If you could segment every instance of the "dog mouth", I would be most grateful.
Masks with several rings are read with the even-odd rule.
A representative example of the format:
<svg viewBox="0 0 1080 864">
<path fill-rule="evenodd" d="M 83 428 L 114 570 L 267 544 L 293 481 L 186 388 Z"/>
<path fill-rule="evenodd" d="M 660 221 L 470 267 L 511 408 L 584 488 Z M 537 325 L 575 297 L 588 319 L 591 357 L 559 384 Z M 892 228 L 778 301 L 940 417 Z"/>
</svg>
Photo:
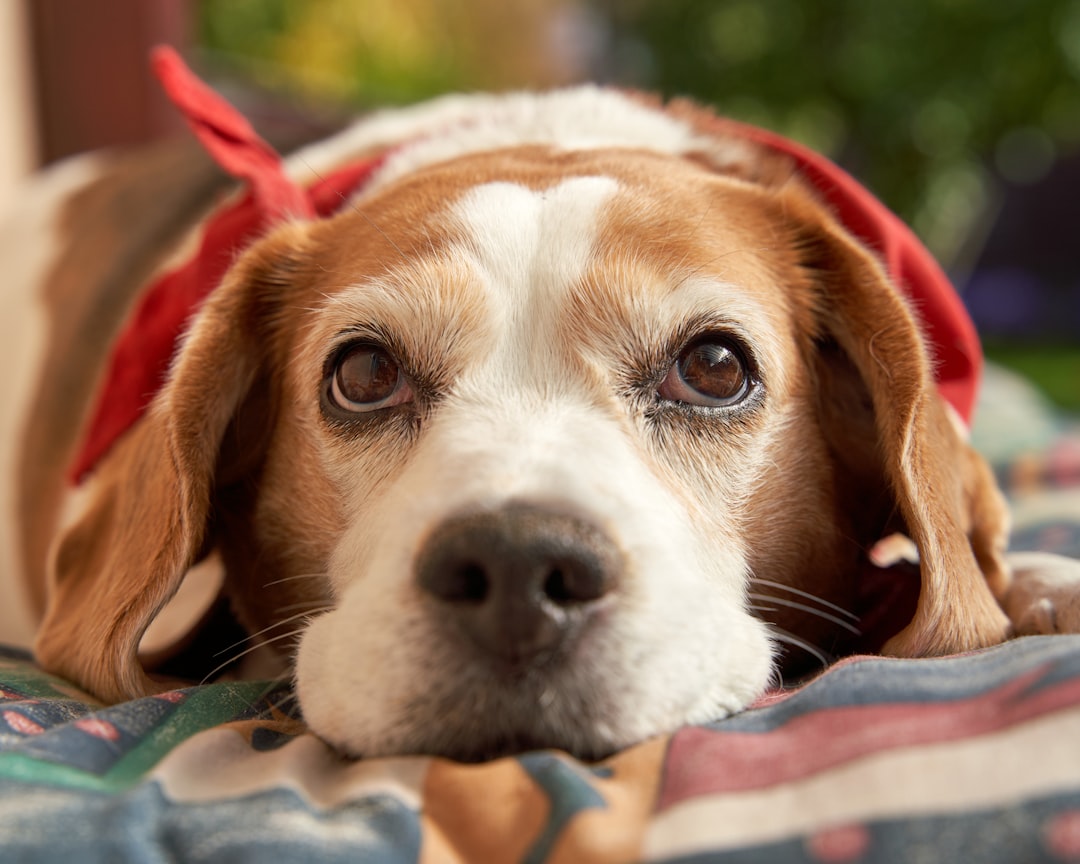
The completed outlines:
<svg viewBox="0 0 1080 864">
<path fill-rule="evenodd" d="M 611 755 L 628 742 L 615 742 L 604 730 L 611 728 L 602 699 L 592 690 L 566 683 L 567 668 L 560 663 L 550 661 L 539 667 L 477 670 L 454 688 L 416 698 L 408 711 L 409 716 L 432 718 L 426 728 L 417 731 L 419 739 L 412 751 L 468 763 L 482 762 L 539 750 L 562 750 L 584 761 L 599 761 Z"/>
</svg>

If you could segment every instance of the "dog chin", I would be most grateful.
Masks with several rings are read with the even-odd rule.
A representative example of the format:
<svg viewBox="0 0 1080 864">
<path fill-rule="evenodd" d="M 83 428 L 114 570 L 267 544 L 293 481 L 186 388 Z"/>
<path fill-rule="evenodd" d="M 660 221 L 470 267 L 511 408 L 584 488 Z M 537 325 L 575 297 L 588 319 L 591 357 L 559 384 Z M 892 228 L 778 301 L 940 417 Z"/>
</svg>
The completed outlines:
<svg viewBox="0 0 1080 864">
<path fill-rule="evenodd" d="M 421 658 L 411 653 L 419 640 L 403 640 L 396 657 L 387 657 L 378 681 L 363 675 L 360 662 L 337 663 L 331 614 L 313 621 L 302 641 L 296 667 L 297 692 L 306 722 L 313 732 L 348 758 L 367 758 L 424 755 L 475 763 L 535 750 L 558 749 L 586 761 L 599 761 L 622 749 L 686 725 L 712 722 L 746 708 L 768 685 L 774 673 L 771 646 L 760 623 L 750 620 L 737 645 L 727 644 L 727 662 L 711 664 L 711 675 L 700 667 L 689 677 L 684 664 L 671 669 L 642 656 L 637 679 L 603 649 L 562 652 L 515 667 L 447 643 Z"/>
<path fill-rule="evenodd" d="M 439 757 L 467 763 L 477 763 L 532 751 L 560 749 L 583 761 L 600 761 L 619 751 L 654 736 L 670 732 L 688 722 L 716 720 L 740 709 L 744 705 L 697 707 L 670 718 L 643 723 L 639 717 L 625 715 L 595 694 L 572 691 L 556 676 L 540 669 L 497 680 L 485 675 L 483 686 L 477 681 L 416 698 L 404 711 L 409 720 L 361 737 L 351 734 L 358 730 L 322 729 L 314 712 L 312 730 L 348 758 L 376 758 L 415 755 Z"/>
<path fill-rule="evenodd" d="M 480 762 L 530 751 L 552 749 L 568 751 L 578 758 L 589 761 L 600 760 L 637 740 L 621 733 L 611 710 L 602 699 L 567 687 L 554 670 L 536 669 L 495 678 L 485 675 L 486 688 L 474 683 L 416 699 L 409 709 L 411 716 L 434 718 L 426 730 L 418 730 L 415 740 L 402 742 L 399 751 L 439 756 L 463 762 Z"/>
</svg>

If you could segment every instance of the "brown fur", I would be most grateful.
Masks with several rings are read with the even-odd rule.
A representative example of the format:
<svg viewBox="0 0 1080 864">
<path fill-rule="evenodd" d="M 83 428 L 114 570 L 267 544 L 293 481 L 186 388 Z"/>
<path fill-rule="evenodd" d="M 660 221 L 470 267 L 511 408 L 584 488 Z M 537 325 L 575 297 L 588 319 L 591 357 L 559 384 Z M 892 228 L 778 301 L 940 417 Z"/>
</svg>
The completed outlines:
<svg viewBox="0 0 1080 864">
<path fill-rule="evenodd" d="M 66 485 L 61 467 L 69 463 L 78 440 L 111 344 L 132 303 L 171 246 L 190 231 L 191 223 L 202 215 L 228 180 L 192 142 L 168 142 L 111 160 L 98 179 L 71 199 L 60 219 L 62 253 L 41 287 L 51 343 L 63 348 L 48 354 L 23 437 L 16 509 L 23 521 L 18 534 L 24 541 L 21 557 L 37 612 L 45 607 L 45 561 L 56 530 L 60 504 Z"/>
<path fill-rule="evenodd" d="M 541 190 L 566 177 L 600 174 L 616 178 L 624 192 L 606 219 L 590 276 L 572 292 L 565 323 L 573 345 L 608 339 L 613 353 L 641 339 L 640 308 L 664 299 L 625 295 L 619 285 L 645 265 L 654 273 L 710 273 L 746 289 L 783 337 L 768 346 L 770 399 L 785 406 L 789 441 L 769 464 L 747 464 L 754 420 L 724 443 L 725 471 L 757 471 L 761 480 L 743 513 L 708 513 L 700 485 L 718 450 L 681 440 L 658 456 L 642 448 L 708 531 L 737 531 L 746 541 L 752 571 L 850 607 L 868 547 L 894 529 L 906 530 L 920 548 L 922 588 L 914 618 L 886 645 L 889 652 L 913 656 L 970 649 L 1005 639 L 1009 624 L 995 601 L 1009 586 L 1003 556 L 1008 517 L 987 467 L 959 436 L 937 392 L 917 321 L 873 256 L 849 237 L 783 161 L 761 155 L 747 164 L 704 152 L 687 159 L 623 151 L 558 154 L 526 147 L 459 159 L 424 170 L 329 221 L 280 228 L 247 252 L 209 300 L 152 410 L 108 455 L 91 482 L 91 502 L 55 548 L 47 613 L 35 650 L 44 665 L 109 700 L 125 699 L 156 688 L 135 654 L 143 631 L 211 544 L 220 548 L 227 573 L 226 589 L 240 621 L 251 633 L 276 624 L 298 603 L 329 603 L 329 588 L 316 578 L 282 579 L 320 573 L 343 525 L 342 492 L 321 468 L 318 382 L 307 377 L 330 324 L 320 321 L 320 299 L 415 258 L 431 258 L 455 231 L 431 215 L 475 183 L 501 179 Z M 429 314 L 444 316 L 448 344 L 428 346 L 451 357 L 482 336 L 470 323 L 468 290 L 452 303 L 434 303 Z M 402 425 L 371 441 L 384 468 L 368 492 L 374 495 L 400 469 L 416 430 Z M 777 610 L 775 623 L 815 644 L 829 639 L 828 623 L 793 610 Z M 633 194 L 638 189 L 662 190 L 666 208 L 640 213 Z M 596 356 L 596 399 L 611 399 L 601 356 Z M 39 573 L 48 516 L 29 547 Z M 435 273 L 446 297 L 458 290 L 453 272 Z M 26 480 L 55 499 L 58 478 Z M 66 428 L 52 407 L 39 415 L 48 426 Z M 51 459 L 71 448 L 68 439 L 47 445 Z M 85 342 L 73 336 L 70 341 L 98 353 L 104 339 Z M 645 338 L 641 352 L 658 350 Z M 148 273 L 150 260 L 131 274 Z"/>
</svg>

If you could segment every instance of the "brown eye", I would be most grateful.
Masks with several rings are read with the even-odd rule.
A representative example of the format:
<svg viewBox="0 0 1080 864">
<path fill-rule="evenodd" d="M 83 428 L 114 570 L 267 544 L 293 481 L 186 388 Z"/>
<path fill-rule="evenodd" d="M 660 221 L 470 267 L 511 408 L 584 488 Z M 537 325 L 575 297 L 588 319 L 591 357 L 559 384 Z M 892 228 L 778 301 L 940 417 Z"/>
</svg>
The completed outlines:
<svg viewBox="0 0 1080 864">
<path fill-rule="evenodd" d="M 336 361 L 330 384 L 330 398 L 338 408 L 355 413 L 368 412 L 410 401 L 413 397 L 411 389 L 393 357 L 378 346 L 367 344 L 358 344 L 348 347 L 340 353 Z"/>
<path fill-rule="evenodd" d="M 679 356 L 658 389 L 658 394 L 666 400 L 706 407 L 728 407 L 741 402 L 752 390 L 752 378 L 740 353 L 730 342 L 718 337 L 708 337 L 690 344 Z"/>
</svg>

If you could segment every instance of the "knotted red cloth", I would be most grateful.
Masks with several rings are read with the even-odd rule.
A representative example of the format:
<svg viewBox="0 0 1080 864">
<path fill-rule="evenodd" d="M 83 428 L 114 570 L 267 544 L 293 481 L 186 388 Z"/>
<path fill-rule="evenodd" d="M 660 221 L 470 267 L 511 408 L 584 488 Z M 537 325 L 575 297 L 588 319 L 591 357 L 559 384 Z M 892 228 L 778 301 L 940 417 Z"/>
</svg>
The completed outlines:
<svg viewBox="0 0 1080 864">
<path fill-rule="evenodd" d="M 367 159 L 339 169 L 305 189 L 286 176 L 279 156 L 231 105 L 197 78 L 171 48 L 161 47 L 153 52 L 152 65 L 168 96 L 187 119 L 200 142 L 222 168 L 248 185 L 248 191 L 238 201 L 217 211 L 206 224 L 199 249 L 192 259 L 159 278 L 139 301 L 115 343 L 99 398 L 83 444 L 69 472 L 74 483 L 82 479 L 120 436 L 139 419 L 164 382 L 172 358 L 188 321 L 221 279 L 238 253 L 281 220 L 318 218 L 333 214 L 370 176 L 383 160 Z M 820 155 L 769 131 L 723 120 L 724 133 L 734 133 L 793 158 L 801 174 L 820 192 L 849 231 L 880 255 L 892 279 L 907 294 L 919 314 L 932 347 L 939 390 L 967 422 L 974 406 L 982 356 L 975 329 L 946 275 L 912 232 L 850 175 Z"/>
<path fill-rule="evenodd" d="M 113 346 L 105 379 L 80 450 L 70 469 L 70 479 L 76 483 L 83 479 L 115 442 L 143 413 L 163 384 L 178 343 L 191 317 L 220 281 L 239 253 L 281 220 L 324 217 L 333 213 L 368 179 L 381 162 L 379 158 L 363 160 L 333 172 L 306 189 L 294 183 L 285 173 L 279 155 L 259 136 L 244 117 L 192 73 L 173 49 L 161 46 L 152 55 L 153 68 L 171 100 L 185 116 L 202 145 L 222 168 L 248 184 L 248 191 L 234 203 L 218 210 L 206 224 L 198 251 L 191 259 L 158 279 L 139 300 Z"/>
</svg>

